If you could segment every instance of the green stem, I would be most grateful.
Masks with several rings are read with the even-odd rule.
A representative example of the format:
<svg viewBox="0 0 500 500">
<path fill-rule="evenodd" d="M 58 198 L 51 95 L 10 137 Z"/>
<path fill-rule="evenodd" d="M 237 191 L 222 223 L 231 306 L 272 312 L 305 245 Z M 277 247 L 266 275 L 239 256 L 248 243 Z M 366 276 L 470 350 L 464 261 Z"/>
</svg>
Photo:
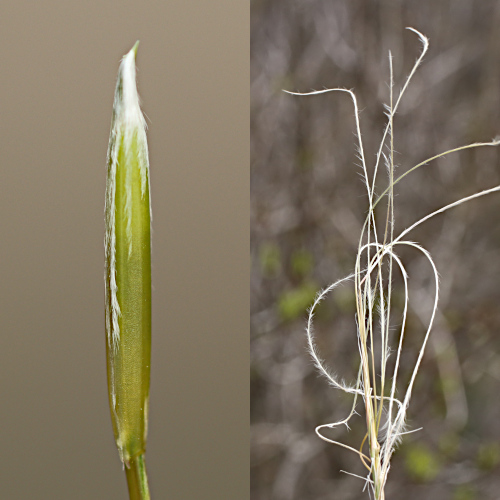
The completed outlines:
<svg viewBox="0 0 500 500">
<path fill-rule="evenodd" d="M 150 496 L 145 461 L 144 454 L 142 454 L 132 459 L 131 459 L 128 465 L 125 465 L 125 469 L 129 492 L 130 500 L 150 500 Z"/>
</svg>

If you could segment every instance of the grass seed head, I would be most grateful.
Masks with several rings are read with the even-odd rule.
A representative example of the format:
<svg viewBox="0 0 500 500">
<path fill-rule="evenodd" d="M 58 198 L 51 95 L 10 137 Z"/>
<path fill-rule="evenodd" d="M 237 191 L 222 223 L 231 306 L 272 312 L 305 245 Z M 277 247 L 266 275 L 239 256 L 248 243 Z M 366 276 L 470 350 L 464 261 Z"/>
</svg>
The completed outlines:
<svg viewBox="0 0 500 500">
<path fill-rule="evenodd" d="M 137 92 L 135 60 L 138 42 L 121 60 L 116 86 L 107 161 L 107 176 L 105 206 L 105 311 L 108 384 L 109 401 L 115 437 L 121 459 L 127 465 L 132 459 L 145 453 L 149 394 L 151 339 L 151 263 L 150 228 L 151 220 L 148 155 L 145 120 L 141 111 Z"/>
</svg>

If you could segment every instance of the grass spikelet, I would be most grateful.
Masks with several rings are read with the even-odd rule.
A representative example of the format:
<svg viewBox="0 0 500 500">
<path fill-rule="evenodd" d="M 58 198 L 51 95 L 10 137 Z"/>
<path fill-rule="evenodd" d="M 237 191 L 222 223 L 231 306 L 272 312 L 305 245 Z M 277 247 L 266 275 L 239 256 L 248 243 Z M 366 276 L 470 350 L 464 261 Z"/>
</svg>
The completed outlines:
<svg viewBox="0 0 500 500">
<path fill-rule="evenodd" d="M 105 305 L 108 387 L 109 401 L 115 438 L 120 457 L 125 467 L 131 499 L 150 499 L 144 459 L 146 447 L 149 398 L 151 343 L 151 263 L 150 226 L 151 222 L 148 155 L 145 121 L 140 108 L 136 85 L 135 59 L 138 42 L 124 57 L 120 65 L 115 92 L 108 156 L 105 208 Z"/>
</svg>

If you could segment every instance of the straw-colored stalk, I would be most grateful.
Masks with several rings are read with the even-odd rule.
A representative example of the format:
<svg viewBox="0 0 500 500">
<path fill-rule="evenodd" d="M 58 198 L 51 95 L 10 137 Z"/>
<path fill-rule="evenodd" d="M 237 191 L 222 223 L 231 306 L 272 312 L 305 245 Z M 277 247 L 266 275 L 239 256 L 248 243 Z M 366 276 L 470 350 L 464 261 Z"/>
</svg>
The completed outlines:
<svg viewBox="0 0 500 500">
<path fill-rule="evenodd" d="M 136 87 L 135 62 L 137 44 L 124 56 L 120 65 L 115 93 L 108 156 L 105 208 L 105 304 L 108 387 L 109 401 L 115 438 L 120 457 L 124 465 L 131 499 L 150 499 L 144 460 L 146 446 L 150 376 L 151 338 L 151 303 L 150 188 L 148 154 L 145 121 L 141 111 Z"/>
<path fill-rule="evenodd" d="M 368 171 L 361 134 L 358 107 L 355 94 L 350 90 L 340 88 L 328 89 L 306 93 L 290 93 L 296 95 L 316 95 L 331 92 L 349 93 L 354 106 L 358 155 L 366 188 L 368 204 L 368 214 L 360 235 L 354 273 L 335 282 L 318 294 L 310 310 L 307 326 L 307 335 L 309 350 L 318 369 L 329 381 L 332 386 L 353 395 L 354 399 L 350 414 L 343 421 L 317 426 L 316 432 L 323 440 L 346 448 L 357 453 L 368 472 L 365 477 L 360 476 L 373 493 L 376 500 L 385 500 L 384 490 L 390 466 L 390 458 L 405 432 L 405 419 L 413 388 L 437 310 L 439 290 L 437 269 L 428 251 L 418 244 L 404 239 L 409 232 L 427 220 L 455 206 L 490 193 L 500 191 L 500 185 L 461 199 L 439 209 L 416 222 L 396 237 L 394 233 L 395 218 L 394 209 L 394 186 L 413 171 L 445 155 L 471 148 L 500 145 L 499 139 L 484 143 L 475 143 L 445 151 L 416 165 L 395 179 L 393 118 L 409 83 L 428 49 L 427 37 L 409 27 L 422 41 L 423 48 L 401 90 L 396 100 L 393 95 L 393 81 L 392 58 L 389 53 L 390 73 L 390 98 L 386 110 L 387 121 L 371 176 Z M 357 380 L 350 386 L 332 374 L 318 353 L 313 333 L 313 317 L 315 309 L 328 293 L 340 285 L 353 280 L 355 290 L 357 335 L 360 360 Z M 408 308 L 408 277 L 404 265 L 395 252 L 396 247 L 404 245 L 410 246 L 423 253 L 430 265 L 434 277 L 433 308 L 420 350 L 408 384 L 396 397 L 398 376 Z M 363 399 L 367 426 L 366 436 L 358 449 L 324 436 L 322 432 L 325 428 L 333 428 L 342 424 L 346 425 L 354 414 L 358 396 Z M 398 334 L 393 334 L 390 329 L 393 270 L 398 268 L 404 281 L 405 300 Z M 387 170 L 387 187 L 378 197 L 374 194 L 382 156 Z M 388 203 L 382 231 L 378 228 L 374 209 L 382 200 Z M 391 373 L 387 362 L 391 351 L 396 353 Z M 367 454 L 362 451 L 366 441 L 368 449 Z M 383 153 L 384 147 L 388 149 L 388 154 Z"/>
</svg>

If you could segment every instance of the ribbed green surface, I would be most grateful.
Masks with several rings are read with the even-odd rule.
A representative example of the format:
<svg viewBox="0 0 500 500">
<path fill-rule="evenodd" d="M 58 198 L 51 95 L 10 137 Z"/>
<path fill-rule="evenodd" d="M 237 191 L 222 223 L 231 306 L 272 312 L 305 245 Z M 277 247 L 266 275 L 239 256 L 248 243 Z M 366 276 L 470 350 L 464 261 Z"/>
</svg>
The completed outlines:
<svg viewBox="0 0 500 500">
<path fill-rule="evenodd" d="M 116 294 L 121 313 L 118 320 L 120 338 L 116 350 L 107 345 L 108 379 L 109 385 L 111 412 L 116 440 L 124 461 L 144 453 L 146 442 L 150 371 L 151 339 L 151 264 L 149 182 L 145 182 L 145 192 L 142 193 L 143 185 L 141 177 L 139 148 L 137 142 L 137 134 L 133 134 L 128 151 L 121 140 L 116 171 L 115 212 L 115 262 L 117 290 Z"/>
</svg>

